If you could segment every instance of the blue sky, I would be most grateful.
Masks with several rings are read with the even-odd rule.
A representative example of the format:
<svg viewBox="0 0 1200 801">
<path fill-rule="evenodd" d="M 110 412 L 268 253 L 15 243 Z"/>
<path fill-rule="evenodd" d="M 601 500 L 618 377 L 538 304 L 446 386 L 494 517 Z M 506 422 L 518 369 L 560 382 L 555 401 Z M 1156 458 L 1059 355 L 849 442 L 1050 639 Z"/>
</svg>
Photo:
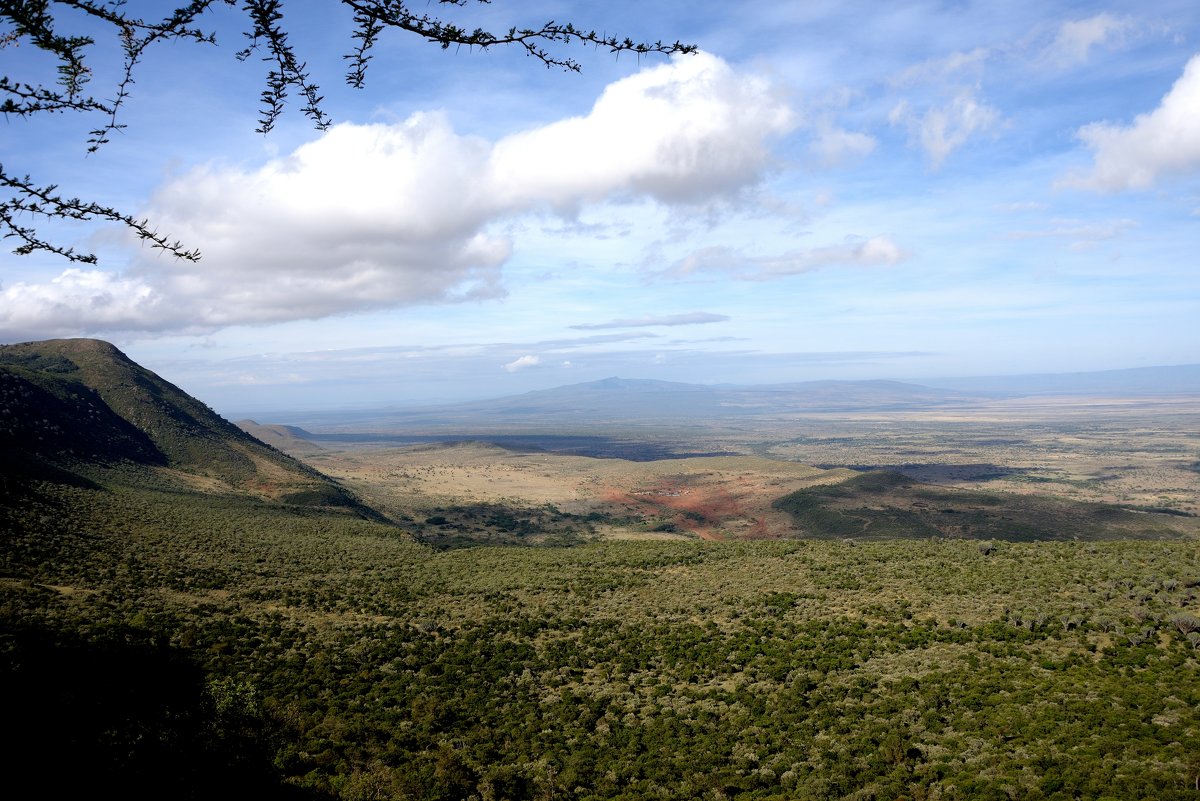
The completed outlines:
<svg viewBox="0 0 1200 801">
<path fill-rule="evenodd" d="M 294 104 L 269 136 L 254 133 L 265 64 L 233 58 L 241 44 L 238 12 L 223 9 L 208 20 L 219 45 L 164 45 L 146 55 L 115 141 L 89 157 L 84 142 L 98 120 L 68 115 L 5 122 L 0 147 L 4 168 L 128 210 L 205 254 L 198 264 L 175 261 L 132 244 L 120 228 L 60 225 L 45 232 L 101 256 L 98 266 L 71 265 L 49 255 L 0 255 L 0 342 L 67 336 L 100 336 L 223 412 L 400 405 L 501 395 L 612 376 L 701 382 L 766 383 L 831 378 L 898 378 L 1089 370 L 1200 362 L 1200 10 L 1193 0 L 1150 2 L 744 2 L 565 3 L 521 1 L 467 9 L 461 19 L 502 29 L 558 19 L 640 40 L 680 40 L 701 46 L 698 56 L 636 58 L 577 48 L 582 74 L 550 71 L 518 51 L 445 52 L 407 36 L 384 37 L 361 92 L 343 86 L 341 55 L 348 50 L 350 19 L 336 4 L 285 4 L 292 39 L 322 90 L 334 128 L 317 133 Z M 54 79 L 28 42 L 0 49 L 5 74 L 30 82 Z M 111 92 L 114 50 L 104 39 L 93 48 L 93 93 Z"/>
</svg>

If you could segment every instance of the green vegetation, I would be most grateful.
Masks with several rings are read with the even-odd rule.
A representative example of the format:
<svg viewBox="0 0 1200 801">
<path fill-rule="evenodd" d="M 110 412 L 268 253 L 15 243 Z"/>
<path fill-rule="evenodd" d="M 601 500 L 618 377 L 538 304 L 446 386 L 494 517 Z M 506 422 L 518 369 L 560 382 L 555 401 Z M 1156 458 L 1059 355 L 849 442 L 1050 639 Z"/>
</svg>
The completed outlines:
<svg viewBox="0 0 1200 801">
<path fill-rule="evenodd" d="M 329 511 L 158 488 L 127 476 L 93 488 L 36 483 L 3 505 L 2 677 L 6 697 L 27 699 L 15 723 L 34 726 L 49 750 L 91 765 L 98 780 L 147 788 L 165 763 L 179 776 L 205 775 L 208 788 L 235 781 L 322 798 L 692 798 L 697 797 L 1192 798 L 1200 748 L 1200 683 L 1196 680 L 1200 553 L 1193 541 L 980 544 L 934 539 L 845 544 L 828 541 L 735 543 L 597 542 L 570 548 L 471 548 L 435 553 L 389 525 Z M 81 664 L 124 676 L 140 706 L 77 703 L 109 692 Z M 52 711 L 61 725 L 48 726 L 38 711 Z M 134 691 L 151 674 L 150 693 Z"/>
<path fill-rule="evenodd" d="M 591 539 L 595 532 L 594 522 L 601 518 L 598 514 L 580 515 L 563 512 L 550 504 L 532 507 L 521 507 L 492 503 L 470 503 L 447 507 L 433 507 L 431 515 L 410 525 L 416 540 L 439 550 L 488 545 L 548 545 L 563 546 L 576 545 Z"/>
</svg>

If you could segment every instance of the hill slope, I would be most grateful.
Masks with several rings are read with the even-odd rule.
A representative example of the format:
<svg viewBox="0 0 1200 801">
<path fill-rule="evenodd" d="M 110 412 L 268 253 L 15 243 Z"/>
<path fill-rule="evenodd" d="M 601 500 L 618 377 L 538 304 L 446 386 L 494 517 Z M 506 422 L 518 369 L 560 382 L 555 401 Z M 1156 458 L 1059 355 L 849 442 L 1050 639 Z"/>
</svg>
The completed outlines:
<svg viewBox="0 0 1200 801">
<path fill-rule="evenodd" d="M 54 477 L 58 480 L 92 481 L 102 471 L 151 467 L 157 476 L 208 490 L 240 493 L 284 502 L 360 509 L 358 502 L 329 478 L 257 440 L 169 382 L 140 366 L 108 342 L 88 339 L 67 339 L 0 346 L 0 476 L 8 483 L 34 477 Z"/>
<path fill-rule="evenodd" d="M 804 537 L 819 538 L 853 537 L 867 539 L 916 538 L 936 536 L 971 539 L 995 539 L 1011 541 L 1057 540 L 1154 539 L 1187 536 L 1198 530 L 1193 518 L 1152 510 L 1138 510 L 1111 504 L 1089 503 L 1062 498 L 966 490 L 923 483 L 891 470 L 869 471 L 842 483 L 801 489 L 775 501 L 775 508 L 789 513 Z"/>
</svg>

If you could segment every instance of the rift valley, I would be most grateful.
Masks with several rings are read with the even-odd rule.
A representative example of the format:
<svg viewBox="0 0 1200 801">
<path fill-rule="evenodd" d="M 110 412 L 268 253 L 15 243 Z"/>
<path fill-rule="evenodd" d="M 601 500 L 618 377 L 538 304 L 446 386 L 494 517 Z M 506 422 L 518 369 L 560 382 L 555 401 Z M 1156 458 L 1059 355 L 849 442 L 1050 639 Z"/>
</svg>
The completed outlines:
<svg viewBox="0 0 1200 801">
<path fill-rule="evenodd" d="M 1200 392 L 975 393 L 879 382 L 726 389 L 613 380 L 475 405 L 330 419 L 230 422 L 101 341 L 64 340 L 0 347 L 0 676 L 6 700 L 5 753 L 53 797 L 110 791 L 132 798 L 288 797 L 321 799 L 790 798 L 1196 798 L 1200 769 Z"/>
</svg>

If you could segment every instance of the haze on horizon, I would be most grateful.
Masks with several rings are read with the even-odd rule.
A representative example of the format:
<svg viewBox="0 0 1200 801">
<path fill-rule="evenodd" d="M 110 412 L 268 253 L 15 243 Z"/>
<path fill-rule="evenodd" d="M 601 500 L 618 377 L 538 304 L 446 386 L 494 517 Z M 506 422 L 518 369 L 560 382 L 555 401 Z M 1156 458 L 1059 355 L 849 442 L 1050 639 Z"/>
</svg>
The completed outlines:
<svg viewBox="0 0 1200 801">
<path fill-rule="evenodd" d="M 361 93 L 343 87 L 341 54 L 349 48 L 347 19 L 332 3 L 292 13 L 288 26 L 338 124 L 317 133 L 294 106 L 270 136 L 253 133 L 264 64 L 234 60 L 241 33 L 227 13 L 210 18 L 219 46 L 166 45 L 148 53 L 126 111 L 127 132 L 89 158 L 84 143 L 95 120 L 67 116 L 7 122 L 3 161 L 67 192 L 119 205 L 205 253 L 198 265 L 170 261 L 129 242 L 120 230 L 63 226 L 54 232 L 101 255 L 99 266 L 71 267 L 55 257 L 0 255 L 0 342 L 89 335 L 111 340 L 134 359 L 219 409 L 362 407 L 492 397 L 616 376 L 702 383 L 764 384 L 827 379 L 894 379 L 1087 371 L 1200 362 L 1200 235 L 1200 14 L 1191 0 L 927 4 L 682 2 L 582 4 L 541 0 L 469 8 L 463 18 L 498 29 L 556 19 L 639 39 L 695 42 L 700 55 L 636 60 L 581 49 L 582 75 L 549 72 L 517 51 L 441 53 L 435 46 L 394 36 L 381 47 Z M 5 74 L 52 83 L 33 47 L 7 48 Z M 112 85 L 101 57 L 90 90 L 103 96 Z"/>
</svg>

